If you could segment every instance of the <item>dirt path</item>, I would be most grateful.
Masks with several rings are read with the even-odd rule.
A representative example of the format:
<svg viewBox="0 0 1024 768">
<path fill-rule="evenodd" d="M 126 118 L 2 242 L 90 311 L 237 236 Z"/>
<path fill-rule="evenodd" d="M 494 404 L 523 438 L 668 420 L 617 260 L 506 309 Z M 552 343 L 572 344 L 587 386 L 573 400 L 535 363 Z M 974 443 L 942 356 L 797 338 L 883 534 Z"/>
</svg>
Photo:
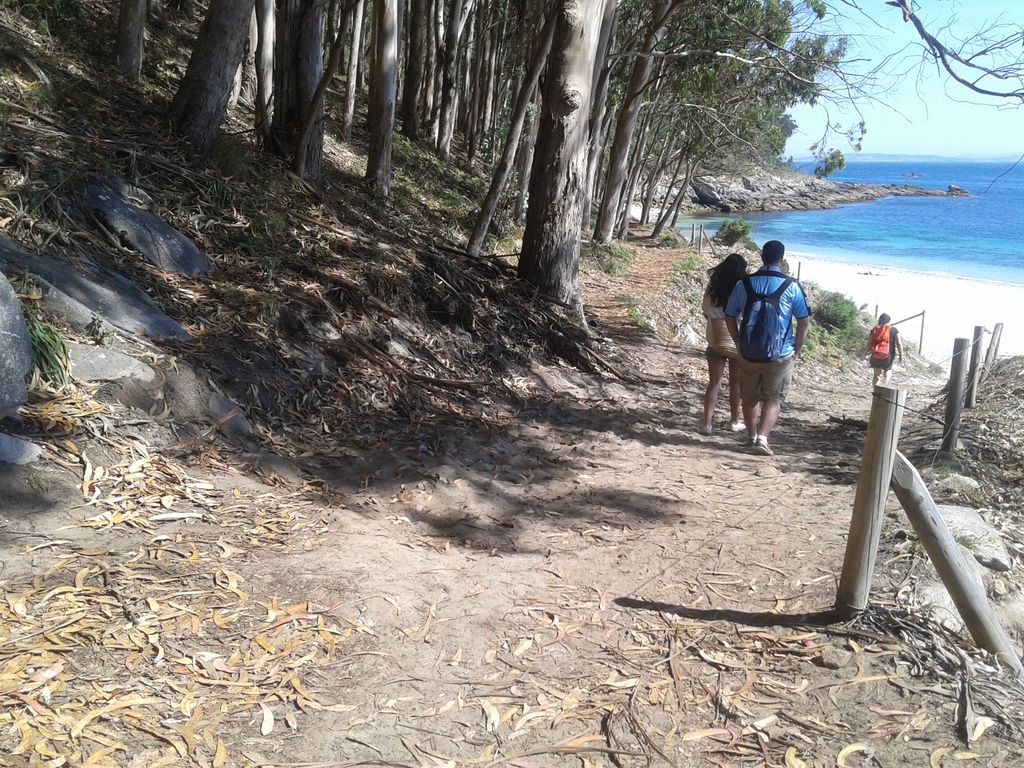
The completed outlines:
<svg viewBox="0 0 1024 768">
<path fill-rule="evenodd" d="M 776 437 L 777 456 L 755 456 L 728 432 L 710 438 L 695 435 L 703 379 L 697 351 L 664 344 L 621 312 L 621 294 L 657 293 L 670 269 L 649 270 L 650 278 L 599 282 L 588 303 L 603 334 L 646 376 L 646 384 L 595 383 L 564 369 L 539 370 L 537 374 L 568 395 L 537 396 L 513 413 L 494 411 L 494 426 L 458 425 L 421 433 L 414 429 L 376 455 L 324 478 L 322 490 L 266 487 L 242 476 L 230 481 L 237 502 L 210 515 L 210 521 L 174 521 L 154 531 L 57 531 L 67 520 L 50 510 L 32 521 L 44 544 L 59 535 L 77 547 L 36 545 L 7 528 L 11 572 L 37 574 L 34 584 L 9 592 L 7 616 L 38 617 L 43 648 L 30 637 L 0 638 L 0 690 L 6 678 L 20 691 L 21 714 L 7 716 L 19 765 L 37 764 L 20 739 L 49 723 L 49 750 L 89 741 L 76 760 L 52 765 L 950 765 L 975 760 L 955 741 L 955 690 L 935 679 L 915 677 L 901 644 L 863 626 L 827 625 L 855 488 L 861 434 L 829 421 L 831 413 L 864 418 L 869 407 L 863 382 L 802 371 Z M 1017 765 L 1015 747 L 989 736 L 982 765 Z M 75 609 L 98 604 L 108 617 L 77 631 Z M 64 687 L 39 696 L 48 679 L 74 674 Z M 85 652 L 90 639 L 105 650 Z"/>
</svg>

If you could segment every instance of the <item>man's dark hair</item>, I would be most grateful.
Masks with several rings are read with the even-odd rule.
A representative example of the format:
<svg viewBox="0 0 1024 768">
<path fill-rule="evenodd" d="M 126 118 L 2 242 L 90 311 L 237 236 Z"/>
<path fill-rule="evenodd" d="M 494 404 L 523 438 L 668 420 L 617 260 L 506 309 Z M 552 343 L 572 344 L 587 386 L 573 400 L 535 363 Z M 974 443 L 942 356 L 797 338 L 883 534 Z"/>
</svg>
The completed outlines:
<svg viewBox="0 0 1024 768">
<path fill-rule="evenodd" d="M 878 325 L 886 325 L 890 323 L 891 317 L 886 313 L 884 313 L 879 316 L 878 321 Z"/>
<path fill-rule="evenodd" d="M 762 260 L 765 265 L 776 265 L 781 264 L 784 258 L 785 250 L 785 246 L 781 241 L 775 240 L 770 240 L 765 243 L 762 248 Z"/>
</svg>

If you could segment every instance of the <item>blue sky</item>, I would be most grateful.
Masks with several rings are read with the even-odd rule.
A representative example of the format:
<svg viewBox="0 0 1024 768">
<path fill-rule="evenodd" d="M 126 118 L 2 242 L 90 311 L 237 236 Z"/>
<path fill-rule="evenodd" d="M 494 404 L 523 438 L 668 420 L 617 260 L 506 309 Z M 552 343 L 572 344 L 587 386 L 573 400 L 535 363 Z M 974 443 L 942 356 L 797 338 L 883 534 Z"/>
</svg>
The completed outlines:
<svg viewBox="0 0 1024 768">
<path fill-rule="evenodd" d="M 1014 156 L 1024 155 L 1024 105 L 985 99 L 967 90 L 930 64 L 921 65 L 921 44 L 911 24 L 903 23 L 900 11 L 886 5 L 880 0 L 862 0 L 867 9 L 862 15 L 839 3 L 843 16 L 833 18 L 834 30 L 850 36 L 851 57 L 865 60 L 849 67 L 863 72 L 881 65 L 881 73 L 872 98 L 858 98 L 855 108 L 845 104 L 825 103 L 812 107 L 801 105 L 790 111 L 799 128 L 787 146 L 787 153 L 799 157 L 809 155 L 809 147 L 821 138 L 827 125 L 838 123 L 848 127 L 864 119 L 867 129 L 862 148 L 865 153 L 939 155 L 951 157 Z M 1024 24 L 1024 0 L 976 0 L 970 3 L 947 0 L 923 0 L 917 4 L 919 16 L 938 38 L 950 44 L 957 35 L 982 28 L 989 22 Z M 827 144 L 854 155 L 845 137 L 833 135 Z M 949 32 L 940 32 L 949 23 Z"/>
</svg>

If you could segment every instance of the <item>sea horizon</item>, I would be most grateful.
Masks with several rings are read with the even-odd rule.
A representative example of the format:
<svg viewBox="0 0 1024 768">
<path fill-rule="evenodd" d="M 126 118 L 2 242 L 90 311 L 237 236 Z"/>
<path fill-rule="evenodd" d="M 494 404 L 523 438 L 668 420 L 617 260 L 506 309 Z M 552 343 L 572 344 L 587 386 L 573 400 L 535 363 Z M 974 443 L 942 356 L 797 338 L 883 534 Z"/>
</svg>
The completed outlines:
<svg viewBox="0 0 1024 768">
<path fill-rule="evenodd" d="M 753 224 L 751 237 L 757 244 L 773 238 L 783 241 L 789 250 L 811 254 L 825 260 L 990 281 L 994 283 L 1024 285 L 1024 166 L 994 161 L 933 160 L 882 160 L 857 158 L 849 160 L 846 169 L 830 177 L 837 181 L 872 184 L 910 184 L 930 189 L 945 189 L 951 184 L 967 190 L 971 197 L 889 197 L 820 210 L 687 217 L 679 222 L 682 230 L 692 223 L 703 224 L 713 232 L 722 221 L 740 216 Z"/>
</svg>

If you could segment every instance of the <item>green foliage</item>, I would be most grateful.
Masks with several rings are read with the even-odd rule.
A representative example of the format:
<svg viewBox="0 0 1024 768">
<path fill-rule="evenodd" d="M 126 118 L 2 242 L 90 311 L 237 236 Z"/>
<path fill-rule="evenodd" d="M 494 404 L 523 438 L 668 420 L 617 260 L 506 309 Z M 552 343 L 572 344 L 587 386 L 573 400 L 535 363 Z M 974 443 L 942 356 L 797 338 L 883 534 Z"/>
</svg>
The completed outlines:
<svg viewBox="0 0 1024 768">
<path fill-rule="evenodd" d="M 608 275 L 619 276 L 626 274 L 635 260 L 635 252 L 615 241 L 606 244 L 595 242 L 591 242 L 588 249 L 590 257 L 596 261 L 600 269 Z"/>
<path fill-rule="evenodd" d="M 33 375 L 38 375 L 39 379 L 57 389 L 62 389 L 70 383 L 70 363 L 66 345 L 62 336 L 56 328 L 40 319 L 35 313 L 29 312 L 25 318 L 31 347 L 33 370 Z"/>
<path fill-rule="evenodd" d="M 672 267 L 673 272 L 687 274 L 692 273 L 701 269 L 702 265 L 698 257 L 691 254 L 673 263 Z"/>
<path fill-rule="evenodd" d="M 745 220 L 740 216 L 735 219 L 731 219 L 724 221 L 716 232 L 715 239 L 725 244 L 730 246 L 748 238 L 752 229 L 752 223 Z"/>
<path fill-rule="evenodd" d="M 807 351 L 820 347 L 836 353 L 844 354 L 858 349 L 864 345 L 866 331 L 859 308 L 853 301 L 839 293 L 828 291 L 820 291 L 815 294 L 813 304 L 814 318 L 808 338 L 815 343 Z"/>
<path fill-rule="evenodd" d="M 643 329 L 650 329 L 650 324 L 641 313 L 639 309 L 635 307 L 631 307 L 627 309 L 627 314 L 632 321 L 639 327 Z"/>
<path fill-rule="evenodd" d="M 843 170 L 846 166 L 845 158 L 842 152 L 837 149 L 833 149 L 820 158 L 817 166 L 814 172 L 816 177 L 820 178 L 824 178 L 838 171 Z"/>
<path fill-rule="evenodd" d="M 48 35 L 54 33 L 66 34 L 71 33 L 74 28 L 74 21 L 82 16 L 83 6 L 83 0 L 31 0 L 27 2 L 23 0 L 0 0 L 0 5 L 6 7 L 19 14 L 32 23 L 40 34 Z"/>
</svg>

